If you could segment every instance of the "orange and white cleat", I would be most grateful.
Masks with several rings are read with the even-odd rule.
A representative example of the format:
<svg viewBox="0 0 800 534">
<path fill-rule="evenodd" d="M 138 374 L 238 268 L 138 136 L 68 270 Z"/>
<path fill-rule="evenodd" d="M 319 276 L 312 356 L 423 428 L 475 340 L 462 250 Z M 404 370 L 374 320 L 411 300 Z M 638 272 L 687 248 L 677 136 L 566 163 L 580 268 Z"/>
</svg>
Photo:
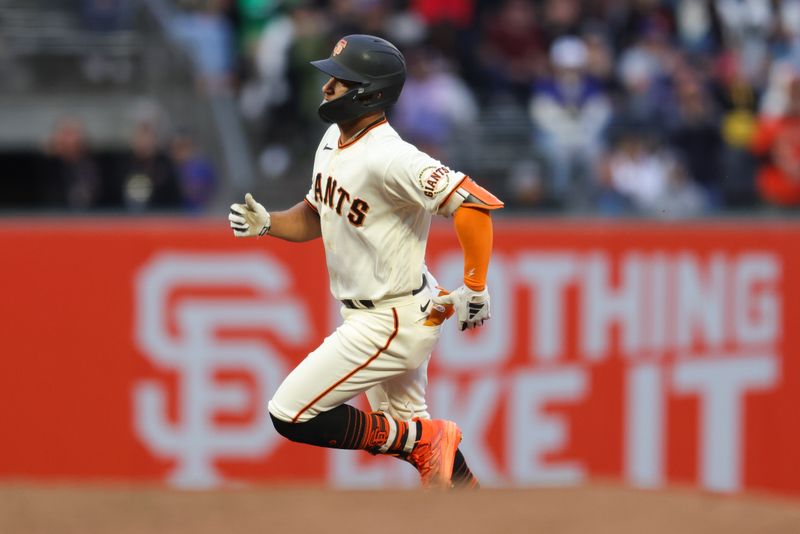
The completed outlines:
<svg viewBox="0 0 800 534">
<path fill-rule="evenodd" d="M 406 458 L 420 473 L 423 488 L 435 488 L 450 489 L 455 454 L 462 437 L 461 431 L 454 422 L 445 420 L 414 419 L 421 423 L 422 431 L 420 440 L 411 452 Z"/>
</svg>

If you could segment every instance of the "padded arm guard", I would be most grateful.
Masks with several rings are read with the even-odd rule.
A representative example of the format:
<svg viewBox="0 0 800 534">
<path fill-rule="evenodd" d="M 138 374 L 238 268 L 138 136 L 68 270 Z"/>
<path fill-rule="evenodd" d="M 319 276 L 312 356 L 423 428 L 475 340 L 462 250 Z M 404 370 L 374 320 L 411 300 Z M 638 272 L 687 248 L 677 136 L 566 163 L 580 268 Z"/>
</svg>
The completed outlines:
<svg viewBox="0 0 800 534">
<path fill-rule="evenodd" d="M 491 193 L 479 185 L 467 175 L 461 182 L 452 193 L 444 202 L 440 209 L 440 213 L 450 216 L 461 206 L 473 207 L 486 210 L 492 210 L 499 209 L 504 207 L 504 203 Z"/>
</svg>

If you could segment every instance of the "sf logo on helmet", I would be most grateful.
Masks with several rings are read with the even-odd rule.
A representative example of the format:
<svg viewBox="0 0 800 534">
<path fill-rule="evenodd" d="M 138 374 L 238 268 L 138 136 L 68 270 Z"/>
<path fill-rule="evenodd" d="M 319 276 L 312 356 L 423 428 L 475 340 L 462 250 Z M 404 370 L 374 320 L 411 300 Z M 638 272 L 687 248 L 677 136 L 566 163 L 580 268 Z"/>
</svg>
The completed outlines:
<svg viewBox="0 0 800 534">
<path fill-rule="evenodd" d="M 338 43 L 335 46 L 332 53 L 332 56 L 336 56 L 340 54 L 344 49 L 347 45 L 347 41 L 344 39 L 340 39 Z"/>
</svg>

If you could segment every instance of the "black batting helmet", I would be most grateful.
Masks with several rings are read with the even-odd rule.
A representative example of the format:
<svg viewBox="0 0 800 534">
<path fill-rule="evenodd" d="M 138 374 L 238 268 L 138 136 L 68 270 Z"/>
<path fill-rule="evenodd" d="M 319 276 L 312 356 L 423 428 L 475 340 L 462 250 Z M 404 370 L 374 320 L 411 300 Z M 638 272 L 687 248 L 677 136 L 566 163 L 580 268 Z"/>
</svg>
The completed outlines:
<svg viewBox="0 0 800 534">
<path fill-rule="evenodd" d="M 381 38 L 369 35 L 349 35 L 339 40 L 329 58 L 310 62 L 317 68 L 331 77 L 357 84 L 342 96 L 330 101 L 323 101 L 318 110 L 320 117 L 327 122 L 338 123 L 354 119 L 371 112 L 385 109 L 397 101 L 405 81 L 406 65 L 402 53 L 391 43 Z"/>
</svg>

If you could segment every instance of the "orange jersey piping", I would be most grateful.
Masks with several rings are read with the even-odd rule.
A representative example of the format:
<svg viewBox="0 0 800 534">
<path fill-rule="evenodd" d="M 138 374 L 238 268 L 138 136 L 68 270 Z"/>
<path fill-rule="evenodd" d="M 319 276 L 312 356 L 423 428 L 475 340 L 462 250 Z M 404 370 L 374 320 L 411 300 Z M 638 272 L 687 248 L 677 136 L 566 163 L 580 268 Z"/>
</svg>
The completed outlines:
<svg viewBox="0 0 800 534">
<path fill-rule="evenodd" d="M 375 128 L 379 126 L 388 122 L 388 121 L 385 117 L 377 122 L 373 124 L 358 134 L 357 136 L 346 143 L 342 144 L 340 140 L 338 143 L 338 148 L 342 149 L 351 146 L 359 140 L 370 131 Z"/>
<path fill-rule="evenodd" d="M 374 354 L 364 363 L 359 366 L 339 380 L 315 398 L 308 404 L 300 410 L 296 416 L 292 419 L 292 423 L 296 423 L 300 416 L 317 402 L 343 382 L 347 380 L 359 371 L 365 368 L 390 346 L 391 343 L 398 333 L 399 327 L 399 322 L 396 308 L 392 308 L 394 323 L 394 328 L 385 345 Z"/>
<path fill-rule="evenodd" d="M 307 197 L 304 197 L 304 200 L 310 208 L 314 210 L 317 214 L 318 213 L 318 209 L 309 201 Z"/>
</svg>

